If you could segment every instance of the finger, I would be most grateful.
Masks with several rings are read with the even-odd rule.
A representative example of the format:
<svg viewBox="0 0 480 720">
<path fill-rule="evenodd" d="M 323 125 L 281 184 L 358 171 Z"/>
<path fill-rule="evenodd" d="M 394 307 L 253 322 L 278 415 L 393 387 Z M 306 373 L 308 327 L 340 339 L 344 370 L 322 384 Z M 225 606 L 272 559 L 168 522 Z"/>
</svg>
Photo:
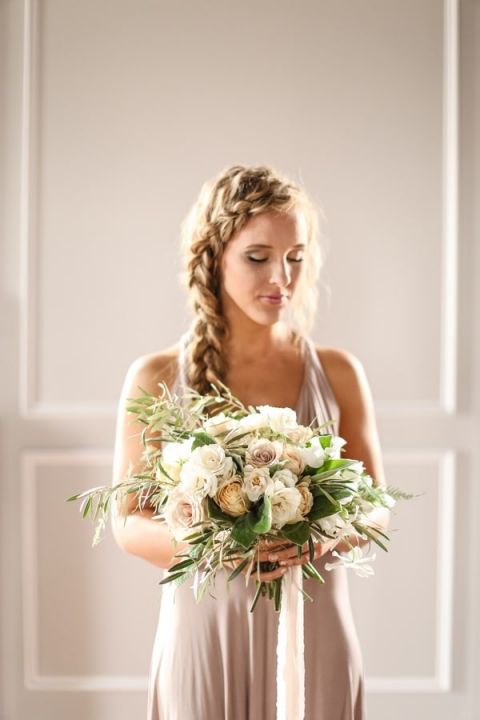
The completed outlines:
<svg viewBox="0 0 480 720">
<path fill-rule="evenodd" d="M 251 578 L 261 581 L 267 581 L 274 580 L 283 576 L 288 569 L 288 567 L 278 567 L 271 571 L 261 571 L 254 569 L 251 574 Z"/>
</svg>

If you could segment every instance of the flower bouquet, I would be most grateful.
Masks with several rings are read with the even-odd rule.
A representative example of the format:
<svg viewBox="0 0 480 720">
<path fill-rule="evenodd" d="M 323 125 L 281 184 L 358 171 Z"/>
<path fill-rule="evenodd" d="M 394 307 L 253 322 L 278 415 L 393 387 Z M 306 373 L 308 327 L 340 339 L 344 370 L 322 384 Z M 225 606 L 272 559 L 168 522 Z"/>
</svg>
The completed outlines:
<svg viewBox="0 0 480 720">
<path fill-rule="evenodd" d="M 276 568 L 276 563 L 255 563 L 259 549 L 274 543 L 294 543 L 301 558 L 303 545 L 308 544 L 309 560 L 300 566 L 302 576 L 325 582 L 313 563 L 314 543 L 357 536 L 375 543 L 385 551 L 388 535 L 367 516 L 376 507 L 392 508 L 397 499 L 413 497 L 393 487 L 375 486 L 360 460 L 340 458 L 345 439 L 323 431 L 333 420 L 315 428 L 298 424 L 294 409 L 268 406 L 245 406 L 223 385 L 211 395 L 201 395 L 189 389 L 182 401 L 160 382 L 161 393 L 155 397 L 141 388 L 142 396 L 128 399 L 127 411 L 135 414 L 143 427 L 141 435 L 144 451 L 141 472 L 133 474 L 130 467 L 125 479 L 119 485 L 94 488 L 68 498 L 70 502 L 81 498 L 82 517 L 91 516 L 97 523 L 93 544 L 97 544 L 112 507 L 111 500 L 127 493 L 136 493 L 139 510 L 148 503 L 155 508 L 154 518 L 166 522 L 175 543 L 188 542 L 188 550 L 174 555 L 177 560 L 160 583 L 182 583 L 193 576 L 193 590 L 198 603 L 220 569 L 229 572 L 227 584 L 244 570 L 246 585 L 255 569 L 267 571 Z M 327 571 L 343 565 L 365 576 L 373 572 L 363 556 L 360 548 L 349 543 L 350 553 L 336 554 L 337 562 L 324 565 Z M 269 596 L 277 612 L 281 609 L 283 576 L 269 581 L 256 580 L 257 585 L 250 611 L 254 610 L 260 594 Z M 299 586 L 304 597 L 312 598 Z"/>
</svg>

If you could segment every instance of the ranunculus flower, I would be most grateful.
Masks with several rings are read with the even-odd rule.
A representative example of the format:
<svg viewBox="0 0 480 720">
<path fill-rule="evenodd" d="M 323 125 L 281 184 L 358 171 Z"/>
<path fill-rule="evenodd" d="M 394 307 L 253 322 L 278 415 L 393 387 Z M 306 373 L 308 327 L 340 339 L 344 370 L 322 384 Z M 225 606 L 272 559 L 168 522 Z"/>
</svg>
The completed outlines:
<svg viewBox="0 0 480 720">
<path fill-rule="evenodd" d="M 244 486 L 245 492 L 249 500 L 253 502 L 257 501 L 265 492 L 267 488 L 273 484 L 267 467 L 259 468 L 248 465 L 245 465 L 244 470 Z"/>
<path fill-rule="evenodd" d="M 247 448 L 245 460 L 247 464 L 256 467 L 268 466 L 279 461 L 280 456 L 282 452 L 282 444 L 277 441 L 268 441 L 270 440 L 260 438 L 250 442 Z"/>
<path fill-rule="evenodd" d="M 181 541 L 188 535 L 193 533 L 192 525 L 206 519 L 205 509 L 202 502 L 196 497 L 184 491 L 180 485 L 170 491 L 163 513 L 170 531 L 175 539 Z"/>
<path fill-rule="evenodd" d="M 272 526 L 278 529 L 288 523 L 297 522 L 297 513 L 301 500 L 301 495 L 296 487 L 285 487 L 281 481 L 275 481 L 266 491 L 271 500 L 272 508 Z"/>
<path fill-rule="evenodd" d="M 236 517 L 245 514 L 248 510 L 250 506 L 250 501 L 245 496 L 242 479 L 239 475 L 233 475 L 220 486 L 215 496 L 215 500 L 222 510 L 228 514 Z"/>
<path fill-rule="evenodd" d="M 288 445 L 284 447 L 281 459 L 285 461 L 284 467 L 292 471 L 295 475 L 300 476 L 304 469 L 305 465 L 301 454 L 298 448 Z"/>
</svg>

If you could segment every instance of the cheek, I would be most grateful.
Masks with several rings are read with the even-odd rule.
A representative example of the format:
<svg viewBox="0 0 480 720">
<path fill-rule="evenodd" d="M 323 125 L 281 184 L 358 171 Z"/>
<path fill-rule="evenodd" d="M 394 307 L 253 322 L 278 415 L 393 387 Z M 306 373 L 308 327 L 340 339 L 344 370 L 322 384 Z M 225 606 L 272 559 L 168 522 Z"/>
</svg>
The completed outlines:
<svg viewBox="0 0 480 720">
<path fill-rule="evenodd" d="M 262 273 L 260 269 L 255 267 L 251 267 L 244 262 L 240 260 L 231 261 L 227 259 L 223 266 L 223 285 L 226 292 L 233 297 L 238 297 L 248 293 L 262 282 Z"/>
</svg>

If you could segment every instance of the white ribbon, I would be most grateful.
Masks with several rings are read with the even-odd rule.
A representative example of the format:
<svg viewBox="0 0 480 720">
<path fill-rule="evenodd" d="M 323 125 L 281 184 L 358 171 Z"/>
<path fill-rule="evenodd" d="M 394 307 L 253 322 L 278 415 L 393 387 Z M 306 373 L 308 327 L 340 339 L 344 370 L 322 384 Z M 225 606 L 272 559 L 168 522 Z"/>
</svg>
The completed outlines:
<svg viewBox="0 0 480 720">
<path fill-rule="evenodd" d="M 279 617 L 277 647 L 277 720 L 304 720 L 305 706 L 304 632 L 304 602 L 301 590 L 303 586 L 302 565 L 292 565 L 283 576 L 281 606 Z"/>
</svg>

